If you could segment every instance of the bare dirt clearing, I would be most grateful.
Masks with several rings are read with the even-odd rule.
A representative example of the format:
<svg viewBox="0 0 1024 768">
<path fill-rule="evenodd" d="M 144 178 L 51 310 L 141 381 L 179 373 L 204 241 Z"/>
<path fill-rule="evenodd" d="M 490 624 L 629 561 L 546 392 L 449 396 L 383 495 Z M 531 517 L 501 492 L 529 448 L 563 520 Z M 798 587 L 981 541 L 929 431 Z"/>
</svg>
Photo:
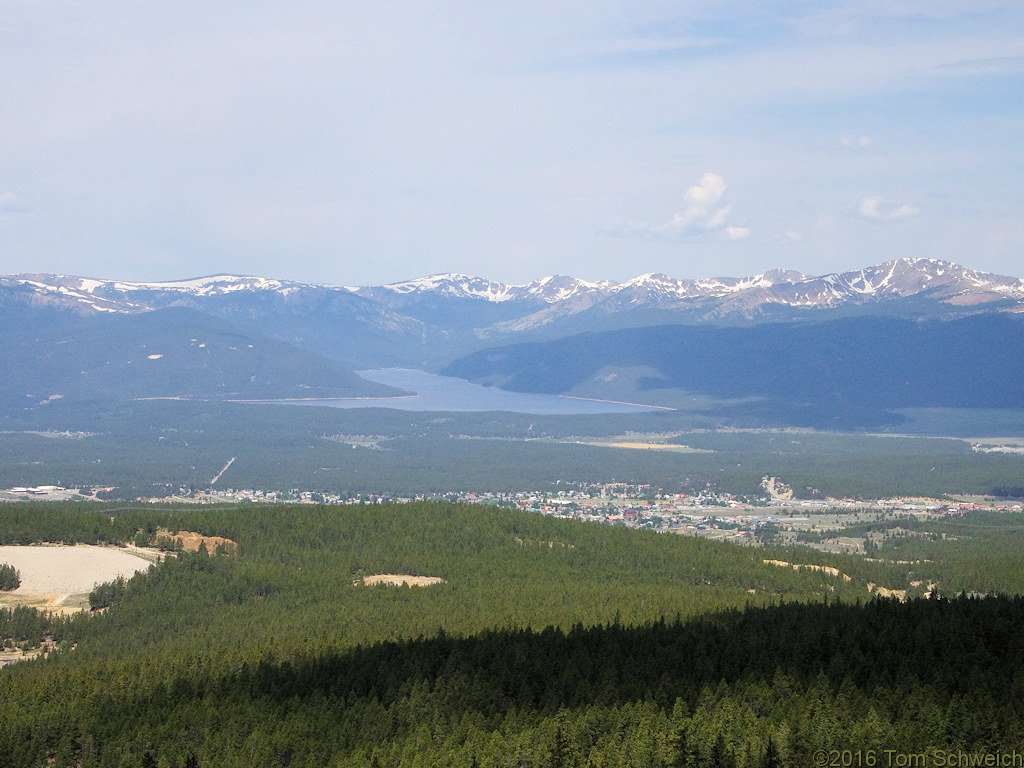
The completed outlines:
<svg viewBox="0 0 1024 768">
<path fill-rule="evenodd" d="M 622 448 L 636 450 L 650 450 L 685 453 L 714 453 L 714 451 L 706 449 L 699 449 L 684 445 L 678 444 L 635 442 L 630 441 L 616 442 L 586 441 L 579 441 L 581 444 L 599 447 Z"/>
<path fill-rule="evenodd" d="M 812 564 L 795 564 L 780 560 L 764 559 L 762 563 L 783 567 L 790 567 L 794 570 L 806 569 L 810 571 L 818 571 L 826 573 L 832 576 L 841 577 L 848 582 L 853 581 L 849 575 L 842 573 L 835 567 Z"/>
<path fill-rule="evenodd" d="M 232 553 L 238 548 L 233 540 L 218 536 L 205 536 L 196 532 L 188 531 L 180 531 L 173 533 L 164 529 L 159 529 L 156 534 L 158 538 L 166 537 L 181 544 L 181 548 L 187 551 L 198 551 L 201 545 L 205 546 L 207 553 L 213 554 L 218 546 L 223 546 L 225 552 Z"/>
<path fill-rule="evenodd" d="M 50 611 L 71 612 L 88 607 L 88 594 L 96 585 L 113 580 L 120 576 L 128 578 L 149 567 L 150 561 L 116 548 L 82 545 L 70 546 L 41 544 L 28 546 L 0 546 L 0 563 L 12 564 L 21 574 L 21 584 L 18 589 L 0 594 L 0 606 L 7 607 L 26 605 Z"/>
<path fill-rule="evenodd" d="M 444 579 L 437 577 L 416 576 L 397 574 L 377 574 L 363 577 L 361 581 L 366 585 L 375 585 L 382 584 L 416 586 L 428 586 L 442 583 L 446 583 Z"/>
</svg>

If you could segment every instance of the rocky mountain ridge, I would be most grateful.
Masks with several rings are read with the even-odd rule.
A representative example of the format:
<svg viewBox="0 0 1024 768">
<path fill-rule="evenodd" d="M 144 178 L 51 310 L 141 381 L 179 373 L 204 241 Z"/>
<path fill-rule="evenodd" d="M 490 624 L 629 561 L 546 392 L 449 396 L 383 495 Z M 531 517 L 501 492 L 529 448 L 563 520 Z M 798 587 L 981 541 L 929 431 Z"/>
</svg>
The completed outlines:
<svg viewBox="0 0 1024 768">
<path fill-rule="evenodd" d="M 996 312 L 1024 312 L 1024 279 L 984 273 L 946 261 L 904 258 L 854 271 L 816 276 L 778 269 L 747 277 L 682 279 L 651 272 L 620 283 L 551 275 L 519 286 L 461 274 L 442 274 L 381 286 L 344 287 L 241 275 L 218 275 L 168 282 L 134 282 L 58 275 L 28 274 L 0 276 L 0 314 L 10 322 L 27 322 L 61 309 L 65 315 L 133 314 L 178 307 L 245 324 L 267 336 L 362 367 L 405 365 L 430 368 L 440 362 L 496 343 L 557 338 L 582 332 L 674 323 L 746 325 L 769 321 L 810 320 L 834 316 L 873 315 L 944 319 Z"/>
<path fill-rule="evenodd" d="M 397 393 L 359 378 L 356 371 L 401 366 L 437 372 L 507 389 L 680 407 L 699 395 L 760 422 L 843 428 L 890 423 L 902 408 L 1019 408 L 1024 401 L 1020 361 L 1024 359 L 1024 282 L 934 260 L 900 259 L 857 271 L 816 277 L 779 270 L 744 278 L 684 280 L 650 273 L 619 284 L 553 276 L 517 286 L 461 275 L 440 275 L 386 286 L 350 288 L 236 275 L 219 275 L 171 282 L 143 283 L 48 275 L 0 276 L 0 324 L 5 330 L 2 353 L 14 364 L 0 387 L 0 404 L 11 413 L 52 410 L 55 402 L 85 407 L 150 398 L 235 400 L 324 397 L 372 397 Z"/>
<path fill-rule="evenodd" d="M 157 297 L 155 304 L 160 305 L 189 297 L 210 297 L 247 292 L 272 292 L 284 297 L 309 291 L 350 293 L 397 307 L 428 295 L 499 303 L 516 302 L 555 304 L 588 294 L 597 302 L 614 298 L 654 303 L 693 299 L 751 297 L 745 304 L 761 302 L 803 307 L 834 307 L 846 301 L 860 302 L 927 293 L 955 305 L 973 305 L 1002 300 L 1024 303 L 1024 279 L 987 273 L 942 260 L 915 258 L 902 258 L 858 270 L 814 276 L 782 268 L 747 277 L 680 279 L 660 273 L 646 273 L 620 283 L 607 280 L 594 282 L 567 276 L 552 275 L 523 284 L 507 284 L 465 274 L 445 273 L 379 286 L 348 287 L 316 284 L 254 276 L 222 274 L 176 281 L 137 282 L 46 274 L 0 275 L 0 287 L 26 289 L 55 301 L 77 302 L 96 311 L 139 311 L 149 306 L 144 297 Z"/>
</svg>

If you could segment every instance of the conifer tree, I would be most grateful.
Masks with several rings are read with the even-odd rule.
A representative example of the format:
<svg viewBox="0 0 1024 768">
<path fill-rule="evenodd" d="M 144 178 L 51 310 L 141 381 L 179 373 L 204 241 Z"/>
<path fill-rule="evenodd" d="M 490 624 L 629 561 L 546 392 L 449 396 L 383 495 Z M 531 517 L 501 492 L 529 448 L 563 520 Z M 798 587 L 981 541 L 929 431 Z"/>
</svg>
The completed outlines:
<svg viewBox="0 0 1024 768">
<path fill-rule="evenodd" d="M 20 573 L 14 566 L 7 564 L 0 564 L 0 591 L 10 591 L 18 588 L 21 582 Z"/>
</svg>

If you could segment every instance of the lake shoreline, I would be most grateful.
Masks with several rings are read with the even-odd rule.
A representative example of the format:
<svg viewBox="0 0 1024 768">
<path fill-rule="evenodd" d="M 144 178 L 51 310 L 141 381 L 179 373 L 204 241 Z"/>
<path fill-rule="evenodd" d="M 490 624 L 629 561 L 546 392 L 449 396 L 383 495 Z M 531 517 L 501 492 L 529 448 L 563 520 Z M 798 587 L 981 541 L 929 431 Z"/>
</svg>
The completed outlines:
<svg viewBox="0 0 1024 768">
<path fill-rule="evenodd" d="M 503 411 L 539 415 L 588 415 L 612 413 L 637 413 L 655 410 L 676 410 L 671 407 L 559 394 L 541 394 L 514 392 L 483 386 L 459 379 L 407 368 L 388 368 L 356 372 L 367 380 L 396 387 L 415 394 L 385 397 L 315 398 L 237 399 L 228 401 L 243 404 L 274 404 L 342 408 L 388 408 L 413 411 L 466 412 Z"/>
</svg>

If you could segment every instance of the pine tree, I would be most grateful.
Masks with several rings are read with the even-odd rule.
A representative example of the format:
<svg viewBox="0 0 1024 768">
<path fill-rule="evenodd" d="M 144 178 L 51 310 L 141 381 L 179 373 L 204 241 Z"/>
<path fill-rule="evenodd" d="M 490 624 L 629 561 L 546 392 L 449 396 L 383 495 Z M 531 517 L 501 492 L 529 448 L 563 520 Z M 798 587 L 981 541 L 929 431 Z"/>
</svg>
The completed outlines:
<svg viewBox="0 0 1024 768">
<path fill-rule="evenodd" d="M 8 591 L 16 589 L 21 585 L 20 572 L 14 566 L 7 564 L 0 564 L 0 591 Z"/>
<path fill-rule="evenodd" d="M 781 768 L 782 763 L 781 756 L 775 743 L 771 735 L 769 735 L 765 750 L 760 763 L 760 768 Z"/>
</svg>

